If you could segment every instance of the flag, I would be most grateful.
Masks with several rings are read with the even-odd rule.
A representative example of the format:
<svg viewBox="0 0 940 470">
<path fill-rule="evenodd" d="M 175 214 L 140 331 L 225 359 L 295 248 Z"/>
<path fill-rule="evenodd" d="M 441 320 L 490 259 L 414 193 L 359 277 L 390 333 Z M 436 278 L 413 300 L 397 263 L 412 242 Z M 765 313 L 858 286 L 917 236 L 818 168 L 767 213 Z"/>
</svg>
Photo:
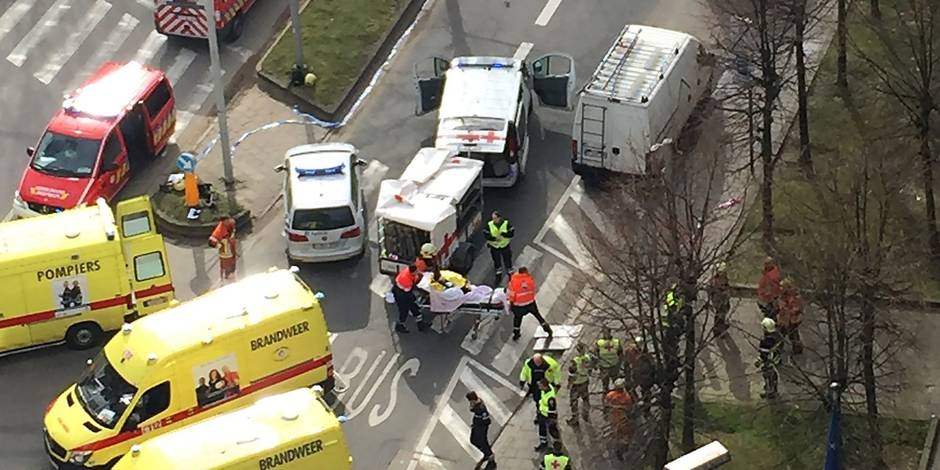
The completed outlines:
<svg viewBox="0 0 940 470">
<path fill-rule="evenodd" d="M 828 434 L 826 458 L 824 470 L 841 470 L 841 452 L 842 448 L 841 429 L 841 409 L 840 400 L 837 396 L 833 403 L 830 425 Z"/>
</svg>

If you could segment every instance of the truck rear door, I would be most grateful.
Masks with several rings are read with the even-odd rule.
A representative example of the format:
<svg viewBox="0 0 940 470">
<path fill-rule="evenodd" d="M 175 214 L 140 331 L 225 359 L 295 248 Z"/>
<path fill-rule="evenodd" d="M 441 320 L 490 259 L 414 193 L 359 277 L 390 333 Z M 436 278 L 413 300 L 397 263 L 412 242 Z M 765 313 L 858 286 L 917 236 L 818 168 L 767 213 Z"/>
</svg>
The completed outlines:
<svg viewBox="0 0 940 470">
<path fill-rule="evenodd" d="M 144 195 L 117 203 L 116 221 L 122 241 L 124 255 L 137 312 L 142 316 L 167 307 L 173 296 L 173 288 L 166 249 L 162 236 L 157 233 L 149 198 Z"/>
</svg>

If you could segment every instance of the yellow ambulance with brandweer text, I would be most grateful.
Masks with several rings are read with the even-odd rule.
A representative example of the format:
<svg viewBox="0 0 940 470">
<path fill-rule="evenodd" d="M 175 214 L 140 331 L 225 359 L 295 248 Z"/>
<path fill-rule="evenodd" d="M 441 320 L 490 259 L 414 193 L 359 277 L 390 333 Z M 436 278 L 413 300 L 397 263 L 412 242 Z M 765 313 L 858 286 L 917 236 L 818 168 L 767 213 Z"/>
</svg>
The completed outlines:
<svg viewBox="0 0 940 470">
<path fill-rule="evenodd" d="M 322 398 L 319 390 L 305 388 L 260 399 L 253 405 L 176 430 L 136 445 L 117 464 L 113 470 L 307 470 L 313 469 L 336 470 L 350 470 L 352 461 L 340 422 Z"/>
<path fill-rule="evenodd" d="M 145 196 L 119 202 L 114 213 L 102 198 L 94 205 L 37 217 L 0 223 L 0 353 L 46 343 L 65 341 L 71 348 L 82 349 L 99 345 L 105 331 L 118 329 L 124 323 L 168 306 L 174 294 L 163 238 L 156 231 L 149 198 Z"/>
<path fill-rule="evenodd" d="M 58 469 L 109 468 L 135 444 L 192 423 L 245 406 L 262 397 L 306 386 L 318 385 L 327 390 L 333 389 L 332 355 L 325 320 L 316 295 L 296 274 L 296 270 L 273 269 L 267 272 L 250 276 L 158 313 L 125 325 L 104 347 L 75 384 L 70 386 L 49 405 L 43 421 L 47 452 Z"/>
</svg>

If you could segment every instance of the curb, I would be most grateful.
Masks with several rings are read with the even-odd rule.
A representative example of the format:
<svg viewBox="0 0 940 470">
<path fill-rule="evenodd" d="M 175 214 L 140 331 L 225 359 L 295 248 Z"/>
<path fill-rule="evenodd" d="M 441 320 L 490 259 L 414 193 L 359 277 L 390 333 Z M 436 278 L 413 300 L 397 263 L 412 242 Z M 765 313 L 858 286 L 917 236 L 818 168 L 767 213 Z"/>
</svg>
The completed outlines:
<svg viewBox="0 0 940 470">
<path fill-rule="evenodd" d="M 287 81 L 262 71 L 262 64 L 282 37 L 291 31 L 291 25 L 289 20 L 255 65 L 256 75 L 261 78 L 259 87 L 277 100 L 293 105 L 298 105 L 306 112 L 324 121 L 338 121 L 349 112 L 361 93 L 367 88 L 374 74 L 384 64 L 397 42 L 404 33 L 416 20 L 426 0 L 411 0 L 376 48 L 371 58 L 361 70 L 356 80 L 346 91 L 339 103 L 332 110 L 322 108 L 302 92 L 297 91 L 297 87 L 289 87 Z M 301 7 L 301 11 L 306 8 L 311 0 L 307 0 Z"/>
<path fill-rule="evenodd" d="M 922 452 L 920 461 L 918 466 L 918 470 L 928 470 L 930 466 L 935 460 L 934 454 L 936 450 L 938 426 L 938 417 L 932 414 L 928 425 L 928 429 L 926 434 L 924 447 Z"/>
<path fill-rule="evenodd" d="M 217 223 L 215 221 L 206 223 L 186 224 L 182 224 L 167 216 L 167 214 L 154 205 L 153 209 L 156 225 L 160 233 L 166 235 L 179 239 L 193 241 L 203 241 L 210 236 Z M 250 231 L 252 220 L 250 210 L 244 209 L 234 215 L 237 230 L 246 232 Z"/>
</svg>

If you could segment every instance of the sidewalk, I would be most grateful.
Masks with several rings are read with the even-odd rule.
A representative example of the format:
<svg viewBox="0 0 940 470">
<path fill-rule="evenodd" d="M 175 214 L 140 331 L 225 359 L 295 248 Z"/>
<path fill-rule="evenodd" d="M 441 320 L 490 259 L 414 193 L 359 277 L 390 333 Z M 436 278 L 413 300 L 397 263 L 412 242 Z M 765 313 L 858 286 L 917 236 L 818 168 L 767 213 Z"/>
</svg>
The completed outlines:
<svg viewBox="0 0 940 470">
<path fill-rule="evenodd" d="M 253 218 L 261 217 L 281 193 L 284 176 L 273 171 L 273 167 L 282 162 L 286 151 L 294 146 L 323 141 L 328 131 L 317 126 L 289 124 L 262 131 L 250 136 L 238 146 L 233 154 L 233 161 L 237 199 L 242 206 L 250 210 Z M 299 118 L 290 107 L 274 99 L 254 85 L 238 93 L 228 104 L 227 112 L 229 136 L 232 145 L 244 133 L 277 121 Z M 222 182 L 223 170 L 221 154 L 221 144 L 216 144 L 212 151 L 197 165 L 196 172 L 201 181 L 212 183 L 219 190 L 225 189 Z M 200 153 L 218 134 L 217 121 L 213 118 L 213 125 L 196 140 L 196 144 L 182 150 Z"/>
</svg>

